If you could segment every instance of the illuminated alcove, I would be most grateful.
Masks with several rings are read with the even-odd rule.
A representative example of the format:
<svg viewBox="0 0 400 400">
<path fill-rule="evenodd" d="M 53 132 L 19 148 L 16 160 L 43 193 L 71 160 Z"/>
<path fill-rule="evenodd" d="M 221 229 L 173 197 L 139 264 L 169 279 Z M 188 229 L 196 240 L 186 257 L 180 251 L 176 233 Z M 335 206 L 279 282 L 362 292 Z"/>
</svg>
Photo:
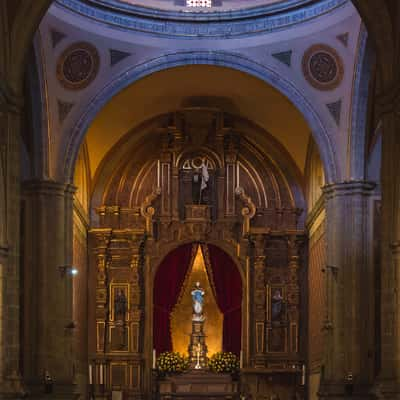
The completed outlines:
<svg viewBox="0 0 400 400">
<path fill-rule="evenodd" d="M 204 312 L 206 320 L 204 329 L 209 356 L 218 351 L 230 351 L 239 355 L 241 350 L 242 308 L 242 277 L 235 262 L 227 253 L 217 246 L 211 244 L 197 243 L 188 243 L 180 246 L 171 251 L 163 260 L 159 266 L 154 280 L 153 295 L 153 345 L 157 354 L 167 351 L 177 351 L 187 355 L 192 325 L 192 299 L 191 292 L 195 283 L 199 281 L 205 292 Z"/>
<path fill-rule="evenodd" d="M 188 351 L 189 339 L 192 327 L 192 299 L 191 292 L 196 282 L 200 282 L 201 286 L 205 290 L 204 305 L 204 309 L 205 321 L 204 328 L 208 350 L 208 356 L 222 350 L 223 326 L 223 315 L 217 304 L 212 287 L 206 270 L 206 266 L 203 253 L 200 246 L 198 246 L 196 255 L 184 281 L 178 301 L 171 314 L 171 333 L 173 350 L 185 355 Z"/>
</svg>

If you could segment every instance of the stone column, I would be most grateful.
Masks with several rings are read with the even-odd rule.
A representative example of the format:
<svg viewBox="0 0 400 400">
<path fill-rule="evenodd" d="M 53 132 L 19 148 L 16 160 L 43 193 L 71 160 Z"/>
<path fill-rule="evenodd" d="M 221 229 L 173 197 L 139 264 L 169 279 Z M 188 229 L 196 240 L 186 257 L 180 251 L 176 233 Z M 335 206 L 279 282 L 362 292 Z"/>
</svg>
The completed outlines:
<svg viewBox="0 0 400 400">
<path fill-rule="evenodd" d="M 53 399 L 72 399 L 74 390 L 73 379 L 74 362 L 73 347 L 72 281 L 73 277 L 71 272 L 72 260 L 73 188 L 69 185 L 52 181 L 33 181 L 25 184 L 26 218 L 25 228 L 26 236 L 24 275 L 24 379 L 33 398 L 42 398 L 44 389 L 44 376 L 47 371 L 53 382 Z"/>
<path fill-rule="evenodd" d="M 387 398 L 400 398 L 400 279 L 399 275 L 400 267 L 400 145 L 399 137 L 400 121 L 400 96 L 395 99 L 389 96 L 380 106 L 384 108 L 383 125 L 382 148 L 381 184 L 382 198 L 382 222 L 381 269 L 381 314 L 381 350 L 380 369 L 377 384 L 376 391 L 381 393 Z M 393 88 L 393 93 L 398 93 L 398 88 Z"/>
<path fill-rule="evenodd" d="M 324 186 L 327 221 L 327 256 L 326 277 L 327 303 L 326 318 L 323 328 L 326 334 L 326 349 L 319 396 L 323 398 L 340 398 L 352 392 L 353 398 L 365 398 L 370 388 L 373 370 L 373 342 L 374 323 L 373 318 L 374 300 L 373 267 L 370 255 L 372 244 L 372 237 L 370 225 L 372 218 L 370 196 L 373 192 L 374 184 L 362 181 L 352 181 Z"/>
<path fill-rule="evenodd" d="M 23 391 L 20 374 L 20 299 L 19 295 L 20 285 L 20 212 L 21 208 L 20 195 L 20 134 L 21 112 L 21 100 L 14 96 L 9 88 L 1 87 L 0 92 L 0 161 L 1 165 L 0 170 L 1 174 L 0 179 L 0 258 L 0 398 L 17 398 Z"/>
</svg>

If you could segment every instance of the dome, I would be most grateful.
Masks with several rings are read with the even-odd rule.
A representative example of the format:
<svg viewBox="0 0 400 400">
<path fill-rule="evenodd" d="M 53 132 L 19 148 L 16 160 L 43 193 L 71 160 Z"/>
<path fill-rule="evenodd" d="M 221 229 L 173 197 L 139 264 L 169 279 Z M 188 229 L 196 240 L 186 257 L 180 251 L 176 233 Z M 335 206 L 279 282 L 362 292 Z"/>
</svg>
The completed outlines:
<svg viewBox="0 0 400 400">
<path fill-rule="evenodd" d="M 160 16 L 165 16 L 165 13 L 176 13 L 181 15 L 202 14 L 207 14 L 207 15 L 224 13 L 231 17 L 238 16 L 236 17 L 246 16 L 250 13 L 261 11 L 276 12 L 298 7 L 312 2 L 312 0 L 90 0 L 91 3 L 95 3 L 121 11 L 141 12 L 157 11 L 161 13 Z"/>
</svg>

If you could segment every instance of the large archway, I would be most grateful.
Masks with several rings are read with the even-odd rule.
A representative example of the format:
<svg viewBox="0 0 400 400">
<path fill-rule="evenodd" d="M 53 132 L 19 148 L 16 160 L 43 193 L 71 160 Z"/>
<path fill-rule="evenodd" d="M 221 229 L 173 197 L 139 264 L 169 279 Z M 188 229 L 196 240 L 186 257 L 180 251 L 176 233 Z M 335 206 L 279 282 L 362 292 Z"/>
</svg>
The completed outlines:
<svg viewBox="0 0 400 400">
<path fill-rule="evenodd" d="M 66 148 L 63 174 L 67 180 L 72 180 L 75 161 L 81 144 L 91 124 L 100 111 L 110 100 L 124 89 L 146 77 L 158 72 L 181 66 L 199 65 L 223 67 L 243 72 L 257 78 L 276 89 L 287 98 L 300 112 L 307 121 L 314 139 L 318 145 L 324 165 L 327 181 L 336 181 L 339 173 L 338 162 L 328 132 L 314 108 L 305 98 L 303 94 L 274 70 L 262 65 L 254 63 L 249 59 L 239 55 L 222 52 L 202 52 L 191 51 L 170 54 L 150 61 L 126 71 L 119 77 L 102 89 L 95 97 L 73 128 Z"/>
<path fill-rule="evenodd" d="M 390 48 L 390 45 L 388 44 L 389 40 L 385 40 L 381 42 L 379 41 L 376 42 L 380 43 L 378 42 L 382 43 L 385 42 L 385 47 L 386 49 L 388 45 Z M 388 74 L 384 74 L 385 79 L 388 79 L 390 82 L 390 78 L 391 74 L 389 72 Z M 21 35 L 25 35 L 25 33 L 20 33 L 18 32 L 13 36 L 17 38 L 18 37 Z M 17 69 L 13 70 L 13 74 L 19 75 L 18 74 L 18 69 L 20 68 L 15 68 Z M 19 60 L 22 59 L 19 54 L 15 58 Z M 389 63 L 382 63 L 382 65 L 388 66 L 391 64 Z M 383 51 L 381 51 L 381 54 L 386 53 Z M 19 86 L 17 85 L 11 85 L 14 87 Z M 380 7 L 381 10 L 383 8 L 381 4 Z M 11 100 L 11 103 L 14 103 L 14 100 Z M 21 64 L 23 63 L 15 63 L 17 64 Z M 19 78 L 15 80 L 16 81 L 20 79 Z M 389 50 L 387 53 L 388 53 L 391 51 Z M 19 42 L 18 40 L 15 42 Z M 22 65 L 21 65 L 21 69 L 22 69 Z M 18 51 L 17 49 L 16 54 Z M 364 7 L 364 5 L 361 6 Z M 389 36 L 390 35 L 386 36 L 389 37 Z M 30 40 L 31 39 L 27 40 L 30 41 Z M 19 77 L 21 75 L 20 73 Z"/>
</svg>

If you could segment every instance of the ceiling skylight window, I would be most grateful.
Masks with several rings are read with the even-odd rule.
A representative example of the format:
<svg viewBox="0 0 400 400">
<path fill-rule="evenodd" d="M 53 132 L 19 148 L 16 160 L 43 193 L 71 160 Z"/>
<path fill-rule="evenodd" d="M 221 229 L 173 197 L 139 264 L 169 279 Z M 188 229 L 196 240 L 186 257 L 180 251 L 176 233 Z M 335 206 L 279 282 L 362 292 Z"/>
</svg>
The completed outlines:
<svg viewBox="0 0 400 400">
<path fill-rule="evenodd" d="M 208 7 L 212 7 L 212 0 L 186 0 L 186 6 L 189 7 L 204 7 L 202 8 Z"/>
</svg>

